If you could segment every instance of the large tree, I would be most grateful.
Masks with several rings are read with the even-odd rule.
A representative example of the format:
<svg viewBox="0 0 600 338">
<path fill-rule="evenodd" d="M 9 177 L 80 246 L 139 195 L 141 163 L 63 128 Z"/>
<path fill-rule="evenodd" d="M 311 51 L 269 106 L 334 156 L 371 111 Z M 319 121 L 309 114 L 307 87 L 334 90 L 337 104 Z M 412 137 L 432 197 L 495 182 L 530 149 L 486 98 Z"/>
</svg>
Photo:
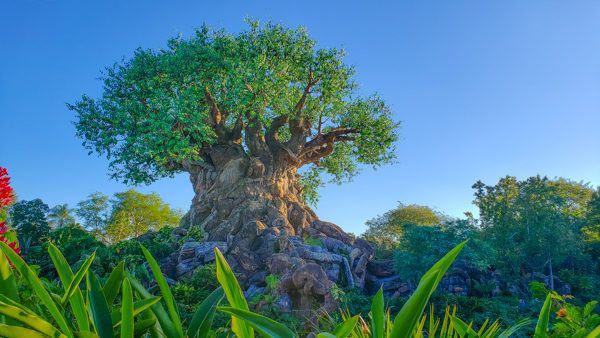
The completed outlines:
<svg viewBox="0 0 600 338">
<path fill-rule="evenodd" d="M 251 22 L 248 29 L 235 34 L 203 27 L 190 39 L 175 38 L 169 41 L 166 48 L 158 50 L 138 49 L 131 58 L 105 70 L 103 95 L 95 99 L 85 96 L 69 107 L 77 113 L 76 127 L 86 149 L 109 157 L 112 177 L 131 183 L 147 183 L 180 172 L 188 172 L 195 194 L 191 208 L 182 221 L 183 226 L 201 226 L 211 241 L 227 241 L 237 246 L 228 252 L 236 255 L 247 269 L 255 272 L 257 264 L 264 264 L 265 256 L 251 248 L 255 239 L 267 230 L 270 235 L 306 236 L 318 219 L 305 200 L 316 200 L 316 188 L 324 182 L 322 176 L 339 183 L 349 179 L 358 173 L 362 165 L 377 166 L 393 161 L 398 126 L 385 102 L 378 95 L 362 96 L 354 79 L 354 68 L 344 62 L 344 51 L 333 48 L 320 48 L 303 28 L 289 29 L 279 25 Z M 341 233 L 334 227 L 325 233 Z M 235 258 L 233 266 L 239 271 Z"/>
<path fill-rule="evenodd" d="M 339 49 L 320 48 L 302 27 L 294 30 L 278 25 L 251 22 L 248 29 L 235 34 L 203 27 L 190 39 L 175 38 L 169 41 L 166 48 L 158 50 L 138 49 L 131 58 L 105 70 L 103 95 L 95 99 L 85 96 L 69 107 L 77 113 L 76 127 L 86 149 L 109 157 L 112 177 L 131 183 L 147 183 L 180 172 L 188 172 L 195 193 L 190 210 L 180 222 L 185 227 L 200 226 L 210 241 L 228 242 L 228 259 L 242 278 L 264 271 L 266 261 L 273 253 L 291 249 L 287 236 L 333 236 L 352 245 L 351 237 L 333 224 L 320 222 L 305 200 L 316 200 L 316 188 L 326 179 L 340 183 L 356 175 L 364 164 L 375 167 L 393 161 L 398 123 L 394 122 L 390 109 L 379 96 L 362 96 L 354 79 L 354 68 L 344 63 L 344 52 Z M 358 255 L 350 263 L 357 286 L 364 283 L 367 258 Z M 370 250 L 363 248 L 364 255 L 371 256 Z"/>
</svg>

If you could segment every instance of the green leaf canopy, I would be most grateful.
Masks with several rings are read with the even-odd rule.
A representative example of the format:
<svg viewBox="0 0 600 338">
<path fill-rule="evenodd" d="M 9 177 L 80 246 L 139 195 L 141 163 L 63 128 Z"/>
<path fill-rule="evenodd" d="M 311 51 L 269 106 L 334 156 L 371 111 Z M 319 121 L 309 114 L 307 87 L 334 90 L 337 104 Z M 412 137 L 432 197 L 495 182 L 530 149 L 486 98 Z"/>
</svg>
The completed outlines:
<svg viewBox="0 0 600 338">
<path fill-rule="evenodd" d="M 390 109 L 378 95 L 360 96 L 354 78 L 354 69 L 343 62 L 344 50 L 319 48 L 304 28 L 290 29 L 280 25 L 249 22 L 249 28 L 236 34 L 201 27 L 191 39 L 174 38 L 169 41 L 166 48 L 158 50 L 137 49 L 131 58 L 106 69 L 103 75 L 104 87 L 102 97 L 95 99 L 85 96 L 68 107 L 77 113 L 76 130 L 86 149 L 109 157 L 112 176 L 129 183 L 148 183 L 176 172 L 189 170 L 190 166 L 217 166 L 211 154 L 224 147 L 241 147 L 243 155 L 260 159 L 267 166 L 310 167 L 308 176 L 314 183 L 322 172 L 329 173 L 334 181 L 340 182 L 357 174 L 359 163 L 376 166 L 393 161 L 398 123 L 393 121 Z"/>
</svg>

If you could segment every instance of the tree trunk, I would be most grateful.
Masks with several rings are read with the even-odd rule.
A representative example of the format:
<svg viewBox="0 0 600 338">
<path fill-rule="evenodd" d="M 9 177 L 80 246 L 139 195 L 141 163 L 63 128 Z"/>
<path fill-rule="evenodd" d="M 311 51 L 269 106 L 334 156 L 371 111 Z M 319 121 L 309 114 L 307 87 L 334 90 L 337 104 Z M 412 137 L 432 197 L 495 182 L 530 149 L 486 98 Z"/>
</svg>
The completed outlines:
<svg viewBox="0 0 600 338">
<path fill-rule="evenodd" d="M 364 287 L 367 263 L 373 256 L 374 252 L 371 246 L 363 240 L 356 240 L 332 223 L 320 221 L 316 215 L 301 199 L 301 188 L 297 170 L 292 164 L 264 160 L 248 157 L 239 146 L 229 146 L 210 153 L 211 165 L 188 165 L 188 169 L 195 193 L 191 208 L 182 220 L 182 228 L 202 227 L 205 242 L 196 244 L 185 243 L 179 252 L 176 278 L 190 273 L 197 264 L 215 259 L 210 253 L 212 247 L 220 247 L 242 285 L 247 288 L 264 286 L 264 278 L 269 274 L 279 275 L 281 293 L 289 295 L 295 307 L 303 307 L 317 299 L 332 309 L 336 304 L 329 292 L 334 282 L 340 285 L 353 285 L 359 288 Z M 321 240 L 319 245 L 306 245 L 303 240 L 309 237 Z M 349 264 L 344 264 L 344 259 L 349 260 Z"/>
</svg>

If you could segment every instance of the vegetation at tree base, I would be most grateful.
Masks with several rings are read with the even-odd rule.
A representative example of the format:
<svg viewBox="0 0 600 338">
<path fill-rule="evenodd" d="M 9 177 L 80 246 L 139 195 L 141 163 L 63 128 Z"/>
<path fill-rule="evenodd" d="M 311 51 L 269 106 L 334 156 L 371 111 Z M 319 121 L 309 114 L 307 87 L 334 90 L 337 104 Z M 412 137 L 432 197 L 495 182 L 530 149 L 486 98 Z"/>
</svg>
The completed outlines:
<svg viewBox="0 0 600 338">
<path fill-rule="evenodd" d="M 481 218 L 452 219 L 424 206 L 401 206 L 368 224 L 377 226 L 376 232 L 386 228 L 394 231 L 394 244 L 380 248 L 380 258 L 394 259 L 396 272 L 406 281 L 421 285 L 427 277 L 426 267 L 439 265 L 439 258 L 464 241 L 469 240 L 458 259 L 458 263 L 485 274 L 494 268 L 506 293 L 506 285 L 532 284 L 517 296 L 509 294 L 496 294 L 499 285 L 474 285 L 468 297 L 445 292 L 432 292 L 427 298 L 431 305 L 429 311 L 414 310 L 417 315 L 415 337 L 433 332 L 442 336 L 449 330 L 477 330 L 481 336 L 488 330 L 498 336 L 512 324 L 519 328 L 513 335 L 533 335 L 537 328 L 522 319 L 535 317 L 539 313 L 549 316 L 546 337 L 594 337 L 594 330 L 600 323 L 594 300 L 599 298 L 598 257 L 595 250 L 598 244 L 598 190 L 582 184 L 562 179 L 550 180 L 539 176 L 520 181 L 508 176 L 493 186 L 486 186 L 479 182 L 475 184 L 475 204 L 480 207 Z M 65 274 L 56 269 L 56 258 L 46 252 L 61 252 L 64 262 L 73 268 L 72 276 L 80 269 L 87 270 L 89 283 L 81 292 L 90 292 L 98 280 L 100 287 L 110 279 L 114 269 L 130 279 L 135 324 L 139 327 L 152 321 L 151 308 L 136 312 L 136 304 L 145 300 L 154 301 L 150 293 L 139 291 L 142 285 L 151 286 L 156 278 L 156 271 L 149 270 L 148 257 L 158 262 L 166 258 L 189 237 L 202 242 L 203 234 L 189 234 L 182 238 L 173 235 L 172 223 L 161 228 L 151 236 L 106 242 L 104 236 L 95 236 L 99 227 L 104 233 L 111 223 L 112 215 L 133 203 L 118 203 L 129 197 L 140 197 L 139 193 L 125 192 L 111 204 L 97 192 L 91 196 L 102 203 L 90 203 L 91 198 L 79 204 L 84 212 L 75 209 L 76 215 L 88 215 L 86 228 L 72 222 L 60 227 L 49 227 L 48 217 L 51 209 L 40 200 L 16 202 L 8 215 L 29 236 L 41 236 L 45 242 L 36 250 L 22 251 L 23 257 L 34 265 L 29 266 L 32 276 L 38 277 L 53 299 L 65 289 L 59 285 Z M 276 276 L 266 276 L 267 289 L 247 300 L 248 308 L 208 306 L 205 301 L 215 300 L 220 295 L 212 293 L 226 277 L 216 277 L 222 260 L 217 265 L 207 264 L 195 270 L 191 277 L 172 283 L 168 288 L 174 300 L 183 331 L 194 323 L 200 308 L 212 310 L 214 334 L 227 334 L 232 317 L 248 323 L 257 333 L 302 335 L 319 330 L 335 333 L 338 326 L 344 324 L 353 326 L 349 337 L 375 337 L 378 331 L 372 327 L 373 306 L 381 302 L 382 292 L 372 296 L 358 294 L 350 288 L 336 291 L 342 312 L 323 315 L 316 325 L 314 321 L 282 314 L 278 311 L 276 291 L 280 282 Z M 530 260 L 505 254 L 507 240 L 531 254 L 542 257 L 547 247 L 528 239 L 526 230 L 539 232 L 540 225 L 533 220 L 558 222 L 568 234 L 570 253 L 565 255 L 563 250 L 550 252 L 556 274 L 554 279 L 571 285 L 571 292 L 564 296 L 553 290 L 550 282 L 541 283 L 531 278 L 536 274 L 549 274 L 549 266 L 540 260 Z M 21 298 L 19 306 L 29 308 L 59 331 L 63 330 L 49 310 L 40 311 L 40 295 L 26 279 L 28 275 L 16 265 L 16 287 Z M 411 304 L 410 298 L 396 297 L 384 301 L 392 314 Z M 115 296 L 115 302 L 107 308 L 119 312 L 125 301 Z M 384 324 L 390 327 L 386 332 L 390 333 L 395 320 L 384 315 Z M 59 307 L 65 316 L 75 316 L 72 308 Z M 40 238 L 26 237 L 28 242 L 41 243 Z M 161 302 L 166 312 L 160 315 L 171 316 L 166 303 Z M 33 231 L 32 226 L 41 224 L 44 231 Z M 515 276 L 515 261 L 522 264 Z M 166 207 L 163 202 L 144 204 Z M 555 233 L 556 242 L 560 242 L 561 233 Z M 149 250 L 144 253 L 140 247 L 141 243 Z M 551 303 L 542 302 L 551 294 Z M 25 330 L 39 327 L 27 324 Z M 318 238 L 313 245 L 323 245 Z M 170 333 L 178 336 L 177 328 Z M 228 279 L 229 287 L 236 284 Z M 6 325 L 16 322 L 8 319 Z"/>
</svg>

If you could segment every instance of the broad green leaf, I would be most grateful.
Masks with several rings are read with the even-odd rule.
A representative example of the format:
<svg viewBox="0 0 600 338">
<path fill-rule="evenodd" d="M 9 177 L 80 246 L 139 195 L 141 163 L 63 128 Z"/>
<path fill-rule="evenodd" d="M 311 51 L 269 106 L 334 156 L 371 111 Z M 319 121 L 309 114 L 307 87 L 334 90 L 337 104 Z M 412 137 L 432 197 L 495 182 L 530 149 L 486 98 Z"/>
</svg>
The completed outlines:
<svg viewBox="0 0 600 338">
<path fill-rule="evenodd" d="M 8 245 L 0 241 L 0 249 L 14 265 L 15 267 L 27 281 L 41 301 L 47 309 L 58 325 L 62 333 L 69 335 L 72 332 L 58 307 L 42 283 L 36 275 L 20 256 L 13 251 Z"/>
<path fill-rule="evenodd" d="M 331 333 L 326 332 L 322 332 L 317 334 L 317 338 L 336 338 L 336 336 Z"/>
<path fill-rule="evenodd" d="M 69 287 L 69 286 L 73 280 L 74 275 L 67 261 L 58 248 L 51 243 L 49 243 L 48 252 L 58 274 L 66 293 Z M 79 331 L 89 331 L 90 329 L 87 310 L 86 311 L 83 295 L 80 289 L 76 288 L 72 296 L 69 300 L 73 314 L 78 325 Z"/>
<path fill-rule="evenodd" d="M 140 337 L 144 334 L 151 328 L 155 325 L 156 321 L 156 319 L 155 318 L 151 318 L 149 319 L 137 320 L 134 326 L 134 336 L 136 337 Z"/>
<path fill-rule="evenodd" d="M 0 333 L 2 337 L 11 338 L 25 338 L 23 337 L 32 338 L 48 338 L 48 336 L 36 331 L 22 327 L 12 326 L 4 324 L 0 324 Z M 56 337 L 67 337 L 61 334 L 61 335 Z"/>
<path fill-rule="evenodd" d="M 103 290 L 105 297 L 109 306 L 113 306 L 112 305 L 117 295 L 123 279 L 124 277 L 124 261 L 121 261 L 113 270 L 110 274 L 109 277 L 105 283 Z"/>
<path fill-rule="evenodd" d="M 190 338 L 205 338 L 208 336 L 214 316 L 216 308 L 224 296 L 223 289 L 219 287 L 210 294 L 200 305 L 196 311 L 189 325 L 186 336 Z"/>
<path fill-rule="evenodd" d="M 533 322 L 530 318 L 525 318 L 521 320 L 520 320 L 511 326 L 509 327 L 498 335 L 498 338 L 506 338 L 510 337 L 515 333 L 520 330 L 528 326 Z"/>
<path fill-rule="evenodd" d="M 356 326 L 358 322 L 359 317 L 360 316 L 356 315 L 344 321 L 337 326 L 332 333 L 337 338 L 347 338 L 352 332 Z"/>
<path fill-rule="evenodd" d="M 68 286 L 67 290 L 61 300 L 61 304 L 65 304 L 68 299 L 72 296 L 75 291 L 79 289 L 79 285 L 83 279 L 92 263 L 95 258 L 95 250 L 84 262 L 80 269 L 77 272 Z"/>
<path fill-rule="evenodd" d="M 600 337 L 600 326 L 598 326 L 590 332 L 586 337 L 587 338 L 595 338 Z"/>
<path fill-rule="evenodd" d="M 93 332 L 89 331 L 78 331 L 80 332 L 75 332 L 75 337 L 80 338 L 99 338 L 97 334 Z"/>
<path fill-rule="evenodd" d="M 552 302 L 552 294 L 548 293 L 542 308 L 540 311 L 537 324 L 535 330 L 534 337 L 538 338 L 547 337 L 548 335 L 548 330 L 549 320 Z"/>
<path fill-rule="evenodd" d="M 136 316 L 153 305 L 160 301 L 161 297 L 152 297 L 145 299 L 139 300 L 134 302 L 133 307 L 133 315 Z M 113 326 L 114 327 L 121 325 L 122 316 L 120 308 L 116 308 L 112 311 L 111 315 Z"/>
<path fill-rule="evenodd" d="M 7 298 L 18 302 L 19 299 L 15 276 L 12 272 L 9 261 L 5 255 L 0 251 L 0 294 Z M 18 323 L 12 319 L 0 315 L 0 323 L 13 324 Z"/>
<path fill-rule="evenodd" d="M 35 313 L 30 309 L 26 307 L 22 304 L 15 301 L 9 298 L 4 295 L 0 294 L 0 302 L 19 308 L 20 310 L 33 315 L 37 316 L 37 314 Z"/>
<path fill-rule="evenodd" d="M 408 338 L 413 334 L 415 326 L 419 320 L 425 308 L 428 301 L 446 272 L 467 242 L 462 242 L 454 248 L 428 270 L 421 279 L 417 288 L 401 309 L 399 313 L 396 315 L 391 333 L 391 336 L 395 338 Z"/>
<path fill-rule="evenodd" d="M 170 288 L 167 282 L 162 273 L 158 264 L 149 251 L 142 245 L 141 246 L 142 251 L 148 263 L 161 292 L 162 297 L 167 306 L 171 320 L 174 325 L 179 337 L 183 337 L 183 331 L 180 318 L 178 311 L 177 305 L 174 298 L 171 293 Z"/>
<path fill-rule="evenodd" d="M 121 338 L 133 338 L 134 334 L 134 318 L 133 295 L 131 285 L 127 278 L 123 280 L 122 295 L 122 301 L 121 310 L 122 314 L 121 327 Z"/>
<path fill-rule="evenodd" d="M 381 287 L 374 297 L 372 302 L 371 309 L 372 338 L 384 338 L 384 325 L 385 315 L 383 291 Z"/>
<path fill-rule="evenodd" d="M 15 277 L 11 269 L 10 264 L 7 258 L 4 254 L 0 253 L 0 293 L 13 300 L 19 301 L 18 293 L 16 283 Z"/>
<path fill-rule="evenodd" d="M 241 320 L 246 323 L 262 335 L 271 338 L 292 338 L 297 336 L 294 333 L 284 325 L 264 316 L 250 311 L 232 307 L 219 307 L 219 310 Z M 243 338 L 250 337 L 248 336 L 242 336 L 238 335 L 238 337 Z"/>
<path fill-rule="evenodd" d="M 157 302 L 151 306 L 151 308 L 159 324 L 161 329 L 167 337 L 180 337 L 174 325 L 163 306 L 162 306 L 161 302 Z M 147 299 L 154 298 L 141 284 L 140 282 L 135 279 L 132 275 L 125 271 L 126 276 L 129 280 L 133 288 L 143 299 Z"/>
<path fill-rule="evenodd" d="M 249 310 L 246 300 L 240 286 L 231 269 L 221 252 L 215 246 L 214 250 L 215 254 L 217 279 L 224 291 L 229 304 L 233 307 L 240 310 L 247 311 Z M 249 338 L 254 337 L 253 328 L 248 325 L 237 317 L 232 317 L 231 324 L 232 330 L 238 337 Z"/>
<path fill-rule="evenodd" d="M 90 271 L 87 275 L 86 283 L 88 294 L 88 299 L 91 315 L 96 332 L 100 338 L 113 338 L 113 332 L 110 314 L 106 300 L 99 281 L 93 271 Z"/>
<path fill-rule="evenodd" d="M 41 333 L 52 337 L 57 336 L 61 336 L 62 334 L 59 330 L 43 319 L 29 311 L 25 311 L 19 307 L 0 302 L 0 314 L 4 315 L 28 326 L 31 328 L 36 330 Z M 0 330 L 0 336 L 4 333 Z"/>
<path fill-rule="evenodd" d="M 461 338 L 466 336 L 471 337 L 479 337 L 479 334 L 472 329 L 471 326 L 473 324 L 468 324 L 457 317 L 455 315 L 451 318 L 454 328 Z"/>
</svg>

